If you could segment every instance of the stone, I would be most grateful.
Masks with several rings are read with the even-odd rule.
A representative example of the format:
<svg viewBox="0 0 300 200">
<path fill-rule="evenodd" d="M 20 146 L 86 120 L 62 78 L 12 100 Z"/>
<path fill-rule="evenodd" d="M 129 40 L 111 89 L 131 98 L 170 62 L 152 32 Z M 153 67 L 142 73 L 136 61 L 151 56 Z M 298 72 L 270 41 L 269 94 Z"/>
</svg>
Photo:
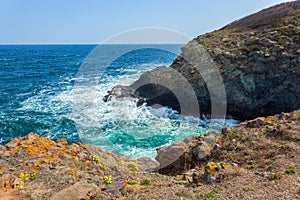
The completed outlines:
<svg viewBox="0 0 300 200">
<path fill-rule="evenodd" d="M 157 166 L 158 168 L 159 163 L 156 161 L 148 157 L 140 157 L 142 158 L 138 158 L 137 161 L 139 169 L 139 170 L 144 171 L 153 171 Z"/>
<path fill-rule="evenodd" d="M 66 188 L 51 196 L 50 200 L 80 200 L 90 198 L 94 196 L 96 196 L 96 194 L 100 192 L 98 187 L 93 184 L 85 183 L 87 182 L 78 182 Z"/>
<path fill-rule="evenodd" d="M 221 138 L 221 133 L 215 131 L 211 131 L 206 135 L 201 135 L 197 137 L 194 136 L 188 139 L 185 139 L 185 142 L 172 143 L 172 145 L 161 147 L 157 149 L 157 155 L 155 159 L 160 163 L 156 170 L 160 173 L 165 174 L 180 174 L 197 166 L 203 165 L 209 157 L 213 154 L 220 148 Z"/>
<path fill-rule="evenodd" d="M 251 120 L 247 121 L 246 127 L 251 128 L 256 128 L 264 125 L 265 123 L 265 117 L 258 117 L 258 118 Z"/>
<path fill-rule="evenodd" d="M 208 162 L 205 167 L 205 171 L 204 172 L 200 177 L 202 180 L 208 183 L 209 183 L 222 179 L 223 175 L 224 172 L 228 171 L 232 171 L 236 173 L 237 173 L 243 170 L 236 165 L 238 164 L 232 163 L 233 164 L 225 163 L 220 163 L 212 162 Z"/>
<path fill-rule="evenodd" d="M 222 127 L 222 131 L 221 131 L 223 135 L 225 135 L 229 133 L 231 133 L 231 128 L 227 126 L 226 125 L 223 129 Z"/>
</svg>

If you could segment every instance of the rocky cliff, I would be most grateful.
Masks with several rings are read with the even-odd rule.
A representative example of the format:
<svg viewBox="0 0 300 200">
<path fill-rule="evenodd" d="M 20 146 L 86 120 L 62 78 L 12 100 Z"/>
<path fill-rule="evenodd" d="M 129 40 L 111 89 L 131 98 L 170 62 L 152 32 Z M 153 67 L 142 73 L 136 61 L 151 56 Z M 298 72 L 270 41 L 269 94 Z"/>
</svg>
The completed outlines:
<svg viewBox="0 0 300 200">
<path fill-rule="evenodd" d="M 299 68 L 300 64 L 300 1 L 294 1 L 269 8 L 234 22 L 216 31 L 202 35 L 194 39 L 182 48 L 182 54 L 178 56 L 170 67 L 173 71 L 168 70 L 164 67 L 159 67 L 142 75 L 140 79 L 134 83 L 130 87 L 141 100 L 149 105 L 158 104 L 171 107 L 180 112 L 185 109 L 185 114 L 198 116 L 197 111 L 199 104 L 200 115 L 222 115 L 222 109 L 226 111 L 227 116 L 242 120 L 284 112 L 289 112 L 300 107 L 300 72 Z M 185 82 L 174 76 L 174 70 L 188 82 L 192 89 L 192 92 Z M 195 94 L 198 105 L 194 106 L 192 98 Z M 210 71 L 215 67 L 216 75 L 220 74 L 220 79 Z M 218 108 L 216 113 L 212 113 L 213 105 Z M 222 87 L 226 88 L 222 94 Z M 186 105 L 190 106 L 183 109 Z"/>
</svg>

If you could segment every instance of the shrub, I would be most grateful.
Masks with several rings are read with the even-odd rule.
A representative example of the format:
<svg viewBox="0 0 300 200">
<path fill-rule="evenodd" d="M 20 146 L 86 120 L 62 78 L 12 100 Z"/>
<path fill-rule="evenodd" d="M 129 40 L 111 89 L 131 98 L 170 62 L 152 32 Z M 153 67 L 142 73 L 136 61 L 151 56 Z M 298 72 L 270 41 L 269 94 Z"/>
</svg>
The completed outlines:
<svg viewBox="0 0 300 200">
<path fill-rule="evenodd" d="M 287 174 L 295 174 L 295 170 L 293 166 L 288 166 L 288 167 L 285 172 Z"/>
<path fill-rule="evenodd" d="M 35 180 L 37 177 L 36 173 L 33 172 L 29 174 L 30 180 Z"/>
<path fill-rule="evenodd" d="M 282 175 L 278 173 L 273 173 L 275 174 L 270 174 L 272 175 L 268 178 L 271 180 L 280 180 L 282 177 Z"/>
<path fill-rule="evenodd" d="M 112 177 L 110 176 L 104 176 L 103 178 L 103 182 L 106 184 L 112 184 Z"/>
<path fill-rule="evenodd" d="M 140 181 L 140 184 L 143 185 L 150 185 L 150 180 L 144 179 Z"/>
<path fill-rule="evenodd" d="M 192 198 L 192 195 L 187 192 L 183 190 L 180 191 L 176 194 L 179 196 L 181 196 L 187 198 Z"/>
<path fill-rule="evenodd" d="M 138 163 L 134 162 L 135 161 L 131 161 L 127 163 L 127 167 L 134 171 L 137 171 L 138 169 Z"/>
<path fill-rule="evenodd" d="M 209 198 L 213 198 L 216 197 L 217 193 L 221 192 L 223 190 L 221 188 L 217 188 L 215 189 L 205 195 Z"/>
<path fill-rule="evenodd" d="M 100 162 L 100 158 L 97 156 L 93 155 L 92 157 L 92 161 L 96 161 L 94 162 L 98 163 Z"/>
<path fill-rule="evenodd" d="M 134 185 L 137 184 L 137 181 L 132 179 L 127 179 L 126 183 L 130 185 Z"/>
</svg>

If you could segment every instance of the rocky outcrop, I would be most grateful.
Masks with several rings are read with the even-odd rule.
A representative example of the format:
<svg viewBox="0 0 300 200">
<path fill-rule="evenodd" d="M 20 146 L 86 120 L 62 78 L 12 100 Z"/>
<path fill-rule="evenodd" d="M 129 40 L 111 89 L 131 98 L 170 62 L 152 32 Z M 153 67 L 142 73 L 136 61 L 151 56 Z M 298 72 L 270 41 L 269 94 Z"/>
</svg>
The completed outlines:
<svg viewBox="0 0 300 200">
<path fill-rule="evenodd" d="M 206 135 L 201 135 L 197 137 L 193 137 L 185 139 L 184 142 L 174 143 L 169 146 L 165 146 L 157 149 L 157 155 L 155 159 L 160 163 L 157 169 L 158 173 L 169 174 L 180 174 L 195 167 L 204 165 L 210 157 L 212 155 L 220 148 L 221 142 L 221 134 L 215 131 L 211 131 Z"/>
<path fill-rule="evenodd" d="M 289 112 L 300 107 L 300 78 L 300 1 L 294 1 L 269 8 L 232 23 L 219 30 L 199 36 L 190 42 L 182 48 L 182 53 L 169 68 L 173 69 L 167 71 L 165 67 L 160 67 L 144 74 L 141 78 L 130 86 L 137 97 L 141 99 L 140 104 L 145 102 L 149 105 L 157 104 L 170 107 L 180 112 L 184 109 L 186 115 L 222 115 L 222 112 L 213 113 L 213 104 L 221 107 L 216 110 L 227 110 L 227 116 L 242 120 L 284 112 Z M 192 97 L 196 95 L 197 105 L 194 106 Z M 225 89 L 222 95 L 222 84 Z M 174 76 L 175 72 L 181 75 Z M 218 80 L 218 74 L 222 77 Z M 215 74 L 211 73 L 215 69 Z"/>
</svg>

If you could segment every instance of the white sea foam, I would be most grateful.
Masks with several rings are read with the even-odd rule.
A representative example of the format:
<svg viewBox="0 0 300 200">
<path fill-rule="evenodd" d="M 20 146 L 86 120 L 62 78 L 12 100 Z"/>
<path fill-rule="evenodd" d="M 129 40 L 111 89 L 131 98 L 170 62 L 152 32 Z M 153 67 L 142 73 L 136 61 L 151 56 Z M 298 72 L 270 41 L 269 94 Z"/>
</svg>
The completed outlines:
<svg viewBox="0 0 300 200">
<path fill-rule="evenodd" d="M 52 114 L 58 121 L 66 119 L 76 123 L 78 132 L 83 142 L 87 142 L 101 146 L 104 150 L 112 150 L 117 153 L 135 158 L 146 156 L 154 157 L 158 146 L 170 144 L 177 141 L 181 141 L 190 136 L 206 133 L 207 129 L 199 125 L 209 123 L 193 117 L 181 116 L 174 111 L 168 108 L 153 109 L 146 106 L 136 107 L 136 99 L 128 98 L 121 99 L 113 99 L 105 104 L 102 99 L 104 95 L 116 85 L 128 85 L 139 78 L 141 74 L 156 67 L 158 65 L 146 64 L 138 66 L 134 69 L 119 69 L 122 75 L 116 76 L 103 75 L 98 84 L 91 87 L 85 87 L 79 88 L 75 91 L 71 84 L 75 81 L 82 81 L 82 78 L 65 78 L 58 83 L 61 88 L 55 92 L 52 88 L 45 88 L 35 95 L 22 102 L 20 110 L 22 110 Z M 74 101 L 74 92 L 78 92 L 82 95 L 90 95 L 90 97 L 81 99 L 91 99 L 82 103 L 83 115 L 75 116 L 72 113 Z M 56 137 L 58 132 L 67 130 L 58 130 L 60 125 L 51 124 L 48 130 L 52 137 Z M 210 126 L 218 129 L 225 125 L 220 121 L 214 121 Z M 236 121 L 225 121 L 229 125 L 233 125 Z M 43 120 L 50 120 L 46 116 Z"/>
</svg>

